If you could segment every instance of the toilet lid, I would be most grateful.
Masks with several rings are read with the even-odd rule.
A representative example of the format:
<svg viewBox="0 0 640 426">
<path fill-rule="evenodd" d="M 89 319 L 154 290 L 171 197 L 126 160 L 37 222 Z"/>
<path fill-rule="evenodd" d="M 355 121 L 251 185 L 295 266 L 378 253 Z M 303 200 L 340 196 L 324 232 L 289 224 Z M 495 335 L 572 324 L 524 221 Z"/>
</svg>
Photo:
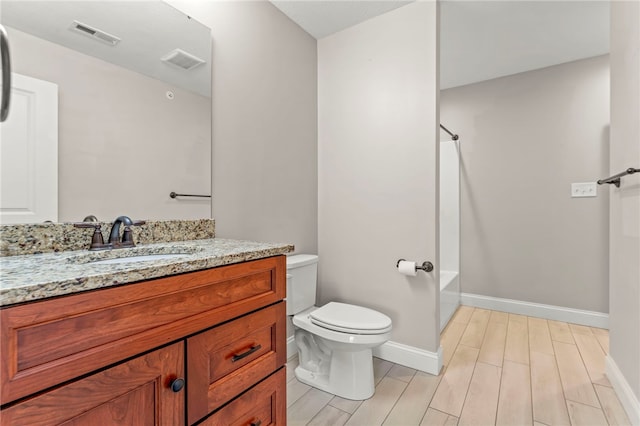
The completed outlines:
<svg viewBox="0 0 640 426">
<path fill-rule="evenodd" d="M 357 334 L 381 334 L 390 331 L 392 326 L 391 318 L 377 311 L 359 306 L 335 302 L 331 302 L 310 313 L 311 322 L 321 327 L 336 331 Z"/>
</svg>

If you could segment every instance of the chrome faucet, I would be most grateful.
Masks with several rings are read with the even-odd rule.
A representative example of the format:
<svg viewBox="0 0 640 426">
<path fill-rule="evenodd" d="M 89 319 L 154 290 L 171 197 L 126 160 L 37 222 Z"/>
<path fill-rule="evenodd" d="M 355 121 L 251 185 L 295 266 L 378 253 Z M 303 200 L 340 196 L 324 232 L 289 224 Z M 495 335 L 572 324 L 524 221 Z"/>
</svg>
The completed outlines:
<svg viewBox="0 0 640 426">
<path fill-rule="evenodd" d="M 98 250 L 113 249 L 129 247 L 134 247 L 133 233 L 130 227 L 145 224 L 145 221 L 133 221 L 127 216 L 119 216 L 113 223 L 109 237 L 108 243 L 104 243 L 101 228 L 101 224 L 98 222 L 90 222 L 74 223 L 74 227 L 85 228 L 94 228 L 94 232 L 89 250 Z M 124 225 L 124 230 L 122 240 L 119 241 L 121 225 Z"/>
</svg>

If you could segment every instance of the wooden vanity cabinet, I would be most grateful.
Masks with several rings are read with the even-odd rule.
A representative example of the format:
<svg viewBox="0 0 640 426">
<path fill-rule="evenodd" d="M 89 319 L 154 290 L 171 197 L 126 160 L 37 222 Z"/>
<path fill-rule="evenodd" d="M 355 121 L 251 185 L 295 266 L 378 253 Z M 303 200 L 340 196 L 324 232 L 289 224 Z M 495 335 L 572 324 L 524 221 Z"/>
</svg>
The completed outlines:
<svg viewBox="0 0 640 426">
<path fill-rule="evenodd" d="M 262 424 L 286 424 L 284 390 L 276 377 L 282 377 L 286 360 L 285 290 L 286 286 L 286 267 L 284 255 L 262 259 L 14 306 L 0 310 L 0 347 L 2 362 L 0 381 L 2 386 L 0 420 L 1 425 L 76 424 L 178 425 L 196 423 L 217 410 L 227 410 L 237 400 L 256 398 L 262 400 Z M 271 402 L 268 423 L 266 415 L 267 399 Z M 266 399 L 256 396 L 264 392 L 270 396 Z"/>
</svg>

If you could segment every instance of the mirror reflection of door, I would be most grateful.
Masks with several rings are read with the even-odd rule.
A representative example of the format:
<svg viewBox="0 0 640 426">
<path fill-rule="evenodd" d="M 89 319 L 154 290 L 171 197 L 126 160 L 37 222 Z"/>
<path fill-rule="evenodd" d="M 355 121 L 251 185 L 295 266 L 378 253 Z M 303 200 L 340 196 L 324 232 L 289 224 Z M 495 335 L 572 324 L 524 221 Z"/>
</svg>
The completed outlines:
<svg viewBox="0 0 640 426">
<path fill-rule="evenodd" d="M 56 222 L 58 218 L 58 86 L 53 83 L 13 73 L 12 78 L 12 99 L 11 112 L 5 122 L 1 124 L 0 161 L 0 224 L 33 223 L 48 221 Z"/>
</svg>

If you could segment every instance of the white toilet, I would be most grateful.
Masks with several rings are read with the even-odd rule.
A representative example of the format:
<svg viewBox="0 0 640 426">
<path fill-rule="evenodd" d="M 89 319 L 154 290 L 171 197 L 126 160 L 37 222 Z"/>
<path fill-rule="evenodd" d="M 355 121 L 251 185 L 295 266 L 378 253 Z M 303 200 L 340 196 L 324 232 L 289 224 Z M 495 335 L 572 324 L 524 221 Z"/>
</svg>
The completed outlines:
<svg viewBox="0 0 640 426">
<path fill-rule="evenodd" d="M 374 310 L 354 305 L 332 302 L 320 307 L 314 306 L 316 293 L 318 256 L 314 255 L 295 255 L 287 257 L 287 315 L 293 315 L 293 323 L 296 327 L 295 339 L 298 349 L 300 365 L 294 370 L 298 380 L 309 385 L 344 398 L 355 400 L 369 399 L 374 393 L 374 383 L 372 357 L 372 348 L 380 346 L 391 338 L 392 321 L 389 317 Z"/>
</svg>

